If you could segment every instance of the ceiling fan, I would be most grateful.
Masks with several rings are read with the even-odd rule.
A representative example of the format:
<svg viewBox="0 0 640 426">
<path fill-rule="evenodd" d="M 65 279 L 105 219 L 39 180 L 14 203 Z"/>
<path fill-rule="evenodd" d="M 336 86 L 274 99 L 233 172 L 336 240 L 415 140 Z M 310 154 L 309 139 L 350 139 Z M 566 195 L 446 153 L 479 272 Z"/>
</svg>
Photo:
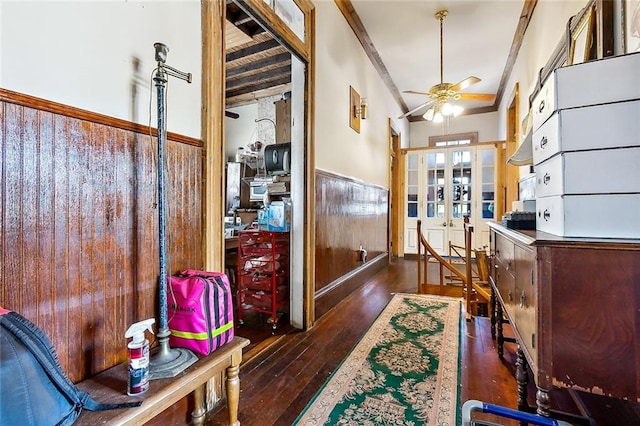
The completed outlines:
<svg viewBox="0 0 640 426">
<path fill-rule="evenodd" d="M 429 96 L 430 99 L 399 117 L 400 118 L 406 117 L 425 107 L 429 107 L 423 116 L 427 121 L 442 122 L 445 116 L 457 116 L 465 109 L 459 105 L 454 104 L 450 101 L 464 100 L 477 101 L 493 101 L 496 96 L 492 94 L 464 93 L 459 93 L 470 86 L 479 82 L 480 78 L 471 76 L 455 84 L 447 83 L 443 82 L 443 21 L 448 13 L 447 9 L 436 12 L 435 16 L 440 22 L 440 83 L 435 85 L 430 88 L 429 92 L 411 91 L 404 91 L 403 93 L 417 94 Z"/>
</svg>

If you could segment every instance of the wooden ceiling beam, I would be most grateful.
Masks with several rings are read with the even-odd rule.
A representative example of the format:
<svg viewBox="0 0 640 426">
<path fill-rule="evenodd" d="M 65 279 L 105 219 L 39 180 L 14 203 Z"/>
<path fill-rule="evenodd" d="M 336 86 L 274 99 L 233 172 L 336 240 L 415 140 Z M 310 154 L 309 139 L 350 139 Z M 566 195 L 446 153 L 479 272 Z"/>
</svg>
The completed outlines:
<svg viewBox="0 0 640 426">
<path fill-rule="evenodd" d="M 264 89 L 274 86 L 279 85 L 290 83 L 292 77 L 290 76 L 268 81 L 266 81 L 258 85 L 248 86 L 240 89 L 228 91 L 226 93 L 226 98 L 231 98 L 242 95 L 248 93 L 253 92 Z"/>
<path fill-rule="evenodd" d="M 392 79 L 378 52 L 368 34 L 361 20 L 355 10 L 350 0 L 334 0 L 338 8 L 342 13 L 357 38 L 362 46 L 364 51 L 381 78 L 400 107 L 406 114 L 409 110 L 401 94 Z"/>
<path fill-rule="evenodd" d="M 275 65 L 287 61 L 291 60 L 291 54 L 287 52 L 267 57 L 250 63 L 235 67 L 227 67 L 227 71 L 226 76 L 228 78 L 236 76 L 250 71 L 268 66 Z"/>
<path fill-rule="evenodd" d="M 253 54 L 262 52 L 277 48 L 281 46 L 279 42 L 274 39 L 266 41 L 249 46 L 226 54 L 226 61 L 227 63 L 249 56 Z"/>
<path fill-rule="evenodd" d="M 280 67 L 257 73 L 252 75 L 231 80 L 227 80 L 227 90 L 232 90 L 244 86 L 258 83 L 267 80 L 271 80 L 282 77 L 289 76 L 290 80 L 291 71 L 291 67 L 286 65 Z"/>
<path fill-rule="evenodd" d="M 257 22 L 240 8 L 239 8 L 237 4 L 233 2 L 227 2 L 226 13 L 226 18 L 234 25 L 243 32 L 249 36 L 252 37 L 265 31 Z"/>
<path fill-rule="evenodd" d="M 235 96 L 232 98 L 226 98 L 226 108 L 232 108 L 252 104 L 262 98 L 276 96 L 281 95 L 286 92 L 291 90 L 291 83 L 271 87 L 254 92 L 249 93 Z"/>
<path fill-rule="evenodd" d="M 535 8 L 537 4 L 538 0 L 525 0 L 520 16 L 518 25 L 516 29 L 508 57 L 501 78 L 494 103 L 495 110 L 497 110 L 506 89 L 506 85 L 508 78 L 512 71 L 522 44 L 526 30 L 531 20 Z"/>
</svg>

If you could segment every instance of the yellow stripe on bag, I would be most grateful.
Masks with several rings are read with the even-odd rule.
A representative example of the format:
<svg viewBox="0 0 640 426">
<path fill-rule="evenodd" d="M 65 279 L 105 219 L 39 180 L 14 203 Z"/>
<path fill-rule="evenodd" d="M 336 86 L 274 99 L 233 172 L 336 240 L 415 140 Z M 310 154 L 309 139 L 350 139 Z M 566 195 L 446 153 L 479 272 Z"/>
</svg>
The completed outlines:
<svg viewBox="0 0 640 426">
<path fill-rule="evenodd" d="M 215 337 L 219 335 L 233 327 L 233 321 L 231 321 L 229 322 L 221 327 L 220 327 L 212 332 L 212 337 Z"/>
<path fill-rule="evenodd" d="M 181 338 L 197 340 L 205 340 L 208 338 L 207 333 L 194 333 L 175 330 L 171 329 L 170 331 L 173 336 Z M 223 333 L 233 327 L 233 321 L 230 322 L 217 329 L 212 330 L 211 337 L 215 337 Z"/>
</svg>

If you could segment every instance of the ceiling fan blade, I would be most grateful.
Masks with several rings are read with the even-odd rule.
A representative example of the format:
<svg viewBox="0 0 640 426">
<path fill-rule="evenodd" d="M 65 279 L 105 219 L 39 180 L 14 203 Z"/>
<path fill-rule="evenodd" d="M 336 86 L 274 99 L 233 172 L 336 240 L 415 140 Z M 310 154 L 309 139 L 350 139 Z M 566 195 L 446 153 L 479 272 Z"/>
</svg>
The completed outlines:
<svg viewBox="0 0 640 426">
<path fill-rule="evenodd" d="M 425 102 L 417 107 L 398 117 L 399 119 L 407 117 L 417 111 L 433 103 L 433 102 L 434 101 L 430 100 L 426 102 Z"/>
<path fill-rule="evenodd" d="M 496 95 L 491 94 L 477 93 L 460 93 L 460 100 L 475 101 L 481 101 L 492 102 L 496 99 Z"/>
<path fill-rule="evenodd" d="M 450 89 L 457 92 L 460 91 L 464 90 L 470 86 L 477 83 L 481 81 L 479 77 L 471 76 L 450 87 Z"/>
<path fill-rule="evenodd" d="M 406 91 L 401 92 L 403 93 L 412 94 L 425 95 L 430 96 L 430 93 L 428 92 L 424 92 L 408 90 Z"/>
</svg>

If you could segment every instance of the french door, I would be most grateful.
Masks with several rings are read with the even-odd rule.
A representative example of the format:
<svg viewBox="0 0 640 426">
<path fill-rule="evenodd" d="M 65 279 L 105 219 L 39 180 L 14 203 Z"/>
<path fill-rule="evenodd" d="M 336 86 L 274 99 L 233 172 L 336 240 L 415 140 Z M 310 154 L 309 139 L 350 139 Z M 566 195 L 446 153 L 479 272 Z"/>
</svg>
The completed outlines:
<svg viewBox="0 0 640 426">
<path fill-rule="evenodd" d="M 422 220 L 422 232 L 429 243 L 440 255 L 448 254 L 450 243 L 464 247 L 464 217 L 468 216 L 475 229 L 472 249 L 488 244 L 488 232 L 484 221 L 494 219 L 493 206 L 495 199 L 495 149 L 493 145 L 467 145 L 409 152 L 407 156 L 407 200 L 405 224 L 405 253 L 417 253 L 417 219 Z"/>
<path fill-rule="evenodd" d="M 451 148 L 424 153 L 424 164 L 423 187 L 426 191 L 423 200 L 423 214 L 422 221 L 424 228 L 423 232 L 429 243 L 438 253 L 443 254 L 448 252 L 449 240 L 454 244 L 464 246 L 464 234 L 463 215 L 471 215 L 472 183 L 473 174 L 472 159 L 472 147 Z"/>
</svg>

